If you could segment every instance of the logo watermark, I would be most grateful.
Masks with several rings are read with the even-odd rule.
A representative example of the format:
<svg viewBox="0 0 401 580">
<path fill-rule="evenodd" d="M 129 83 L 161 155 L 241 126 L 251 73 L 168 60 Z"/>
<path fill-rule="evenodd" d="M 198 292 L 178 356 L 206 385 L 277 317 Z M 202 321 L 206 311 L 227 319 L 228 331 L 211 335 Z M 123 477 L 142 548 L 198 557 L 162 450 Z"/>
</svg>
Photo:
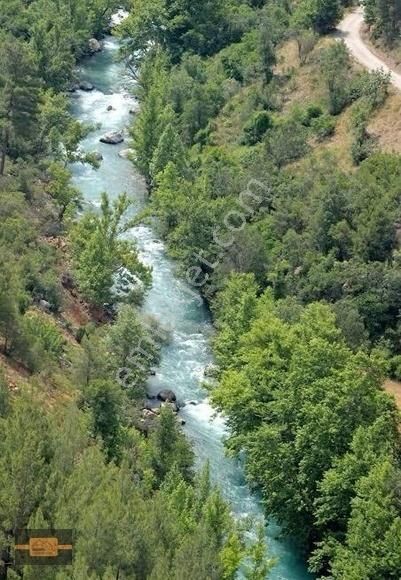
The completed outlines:
<svg viewBox="0 0 401 580">
<path fill-rule="evenodd" d="M 48 529 L 21 529 L 16 531 L 15 542 L 15 564 L 18 566 L 30 565 L 47 566 L 55 565 L 59 566 L 72 564 L 73 548 L 73 531 L 65 529 L 52 530 Z"/>
</svg>

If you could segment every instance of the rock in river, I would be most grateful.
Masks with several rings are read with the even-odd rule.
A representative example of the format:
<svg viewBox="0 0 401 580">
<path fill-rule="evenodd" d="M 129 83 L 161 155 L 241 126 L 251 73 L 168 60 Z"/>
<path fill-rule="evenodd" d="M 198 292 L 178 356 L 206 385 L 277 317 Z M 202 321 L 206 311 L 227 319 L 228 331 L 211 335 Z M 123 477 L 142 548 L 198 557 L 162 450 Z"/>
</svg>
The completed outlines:
<svg viewBox="0 0 401 580">
<path fill-rule="evenodd" d="M 207 377 L 212 378 L 216 378 L 219 370 L 217 366 L 211 363 L 212 364 L 207 365 L 205 369 L 204 370 L 204 376 Z"/>
<path fill-rule="evenodd" d="M 175 393 L 171 390 L 167 389 L 163 389 L 165 390 L 160 391 L 157 396 L 158 400 L 165 402 L 174 402 L 176 401 L 176 397 Z"/>
<path fill-rule="evenodd" d="M 123 149 L 118 153 L 119 157 L 123 158 L 124 159 L 129 159 L 130 155 L 134 152 L 130 149 Z"/>
<path fill-rule="evenodd" d="M 103 160 L 103 155 L 98 151 L 94 151 L 92 154 L 94 159 L 99 162 Z"/>
<path fill-rule="evenodd" d="M 95 38 L 91 38 L 88 42 L 88 46 L 90 54 L 94 54 L 100 52 L 102 49 L 101 43 L 96 39 Z"/>
<path fill-rule="evenodd" d="M 87 81 L 81 81 L 79 84 L 79 88 L 83 91 L 89 92 L 94 90 L 94 85 L 91 83 Z"/>
<path fill-rule="evenodd" d="M 117 131 L 114 131 L 107 133 L 100 138 L 100 142 L 114 145 L 118 144 L 124 141 L 124 138 L 122 133 Z"/>
</svg>

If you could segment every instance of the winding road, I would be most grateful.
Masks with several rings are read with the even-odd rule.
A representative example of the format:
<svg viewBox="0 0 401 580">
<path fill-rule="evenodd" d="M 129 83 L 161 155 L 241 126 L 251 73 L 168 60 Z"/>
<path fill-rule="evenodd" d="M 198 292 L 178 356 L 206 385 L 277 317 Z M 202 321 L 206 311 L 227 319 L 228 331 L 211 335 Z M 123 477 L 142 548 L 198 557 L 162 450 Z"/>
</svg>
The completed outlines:
<svg viewBox="0 0 401 580">
<path fill-rule="evenodd" d="M 391 74 L 391 82 L 397 89 L 401 90 L 401 75 L 392 69 L 374 53 L 370 49 L 365 43 L 361 35 L 361 30 L 363 23 L 363 9 L 360 8 L 348 14 L 337 27 L 338 32 L 337 37 L 343 39 L 346 45 L 355 59 L 365 67 L 371 71 L 381 69 Z"/>
</svg>

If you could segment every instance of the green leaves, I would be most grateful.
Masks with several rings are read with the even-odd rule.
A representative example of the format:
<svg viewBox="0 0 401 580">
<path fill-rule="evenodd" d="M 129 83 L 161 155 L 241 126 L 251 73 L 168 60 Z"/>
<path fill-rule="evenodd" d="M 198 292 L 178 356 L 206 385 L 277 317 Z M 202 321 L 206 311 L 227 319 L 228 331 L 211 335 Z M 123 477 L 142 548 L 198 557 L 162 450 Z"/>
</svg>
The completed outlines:
<svg viewBox="0 0 401 580">
<path fill-rule="evenodd" d="M 92 414 L 93 422 L 93 437 L 100 437 L 103 442 L 106 457 L 110 460 L 119 458 L 120 452 L 121 428 L 122 400 L 122 394 L 117 384 L 109 380 L 102 379 L 90 382 L 83 390 L 82 399 L 81 404 L 89 408 Z"/>
<path fill-rule="evenodd" d="M 373 38 L 378 39 L 376 38 L 382 37 L 387 45 L 391 46 L 399 40 L 399 26 L 401 19 L 401 5 L 399 0 L 389 0 L 386 2 L 382 0 L 363 0 L 362 3 L 365 9 L 365 19 L 367 23 L 371 28 Z"/>
<path fill-rule="evenodd" d="M 0 419 L 0 468 L 0 518 L 2 531 L 13 531 L 26 525 L 31 514 L 43 496 L 46 480 L 49 472 L 48 467 L 48 460 L 51 455 L 46 428 L 46 421 L 43 413 L 31 398 L 27 397 L 14 404 L 12 412 L 4 419 Z M 15 485 L 17 480 L 20 485 Z"/>
<path fill-rule="evenodd" d="M 341 4 L 340 0 L 302 0 L 297 4 L 293 18 L 294 25 L 299 28 L 312 28 L 321 34 L 326 33 L 333 29 L 340 19 L 341 13 Z"/>
<path fill-rule="evenodd" d="M 22 155 L 31 152 L 37 137 L 35 133 L 37 121 L 40 82 L 35 55 L 26 43 L 9 35 L 1 34 L 0 39 L 0 176 L 4 174 L 6 155 L 15 159 Z"/>
<path fill-rule="evenodd" d="M 338 546 L 335 552 L 332 570 L 334 579 L 338 579 L 346 577 L 352 579 L 362 578 L 384 580 L 388 578 L 395 578 L 399 573 L 401 562 L 400 550 L 401 544 L 401 517 L 399 484 L 401 472 L 389 460 L 385 460 L 372 468 L 368 476 L 361 478 L 357 486 L 357 494 L 352 503 L 352 510 L 346 539 L 345 546 Z"/>
<path fill-rule="evenodd" d="M 139 260 L 134 243 L 119 237 L 131 226 L 124 219 L 130 203 L 126 195 L 119 196 L 111 205 L 106 194 L 103 193 L 100 214 L 87 212 L 71 230 L 72 253 L 74 269 L 80 289 L 85 298 L 97 306 L 101 306 L 107 303 L 131 298 L 133 289 L 129 290 L 126 296 L 117 296 L 112 287 L 118 279 L 119 270 L 125 269 L 143 284 L 143 290 L 150 282 L 150 271 Z"/>
<path fill-rule="evenodd" d="M 376 359 L 361 352 L 354 353 L 345 345 L 330 307 L 320 304 L 311 304 L 289 322 L 280 317 L 287 311 L 273 300 L 270 292 L 256 300 L 252 316 L 243 327 L 236 327 L 236 317 L 241 310 L 237 296 L 248 297 L 248 288 L 245 284 L 234 300 L 232 293 L 236 283 L 237 293 L 245 277 L 233 278 L 219 297 L 216 312 L 219 333 L 215 340 L 216 353 L 222 367 L 219 383 L 211 392 L 212 400 L 219 410 L 226 413 L 230 434 L 227 446 L 236 453 L 245 452 L 248 476 L 262 491 L 266 508 L 291 535 L 295 535 L 308 546 L 312 536 L 318 547 L 311 560 L 315 571 L 320 572 L 326 566 L 328 557 L 334 561 L 333 542 L 345 542 L 355 504 L 359 483 L 382 457 L 390 457 L 396 462 L 399 439 L 397 428 L 398 420 L 393 402 L 381 390 L 382 368 Z M 228 358 L 221 357 L 230 325 L 236 338 L 228 349 Z M 384 565 L 384 550 L 376 558 Z M 344 572 L 335 578 L 348 577 Z"/>
<path fill-rule="evenodd" d="M 59 163 L 53 162 L 49 168 L 50 181 L 47 190 L 53 199 L 59 210 L 58 215 L 60 222 L 64 219 L 66 213 L 70 212 L 74 216 L 75 211 L 81 207 L 82 199 L 82 194 L 78 189 L 71 185 L 71 175 L 69 170 Z"/>
<path fill-rule="evenodd" d="M 173 113 L 168 106 L 166 110 L 166 98 L 164 94 L 164 88 L 168 81 L 167 77 L 166 64 L 163 53 L 159 50 L 149 54 L 141 72 L 140 83 L 142 87 L 143 97 L 142 105 L 131 131 L 135 152 L 135 164 L 140 172 L 146 179 L 150 188 L 156 175 L 151 167 L 153 158 L 162 135 L 167 125 L 172 121 Z M 164 168 L 156 167 L 156 170 Z"/>
<path fill-rule="evenodd" d="M 174 164 L 180 174 L 183 175 L 185 170 L 186 162 L 185 163 L 186 154 L 180 136 L 171 122 L 166 127 L 160 138 L 156 148 L 154 152 L 150 166 L 150 175 L 153 183 L 156 183 L 157 177 L 167 166 L 170 162 Z"/>
</svg>

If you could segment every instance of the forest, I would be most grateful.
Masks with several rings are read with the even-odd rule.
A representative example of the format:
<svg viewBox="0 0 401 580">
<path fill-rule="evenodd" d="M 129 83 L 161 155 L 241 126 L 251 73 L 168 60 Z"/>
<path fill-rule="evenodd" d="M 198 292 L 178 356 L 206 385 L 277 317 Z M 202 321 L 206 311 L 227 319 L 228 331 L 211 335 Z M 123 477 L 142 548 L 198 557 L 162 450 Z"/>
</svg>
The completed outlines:
<svg viewBox="0 0 401 580">
<path fill-rule="evenodd" d="M 245 541 L 248 530 L 233 519 L 230 508 L 210 478 L 208 466 L 195 471 L 193 450 L 167 403 L 149 431 L 142 418 L 142 403 L 151 367 L 157 364 L 161 345 L 156 320 L 145 320 L 140 311 L 141 300 L 152 280 L 151 270 L 140 261 L 135 243 L 123 237 L 130 226 L 129 214 L 132 201 L 126 193 L 113 200 L 104 192 L 98 208 L 89 207 L 71 180 L 71 163 L 99 165 L 95 156 L 83 153 L 80 144 L 93 128 L 76 120 L 71 114 L 70 97 L 77 82 L 76 65 L 89 55 L 93 40 L 110 33 L 110 16 L 119 8 L 130 8 L 114 0 L 72 1 L 0 1 L 0 514 L 0 579 L 131 579 L 234 578 L 240 566 L 245 577 L 256 580 L 265 577 L 271 563 L 266 556 L 263 530 L 257 533 L 253 542 Z M 15 562 L 15 534 L 21 528 L 43 530 L 74 529 L 74 558 L 72 566 L 18 566 Z M 147 345 L 147 355 L 140 363 L 131 356 L 131 346 L 137 341 Z M 130 375 L 126 385 L 118 375 L 121 369 Z M 139 282 L 125 293 L 127 279 Z"/>
<path fill-rule="evenodd" d="M 141 217 L 155 224 L 167 242 L 170 255 L 179 262 L 183 276 L 204 295 L 211 308 L 217 332 L 214 341 L 217 379 L 208 386 L 215 407 L 226 414 L 230 433 L 227 444 L 228 453 L 245 458 L 249 482 L 262 493 L 266 513 L 279 521 L 283 531 L 303 545 L 311 569 L 318 577 L 353 580 L 399 578 L 401 567 L 401 523 L 399 410 L 383 387 L 386 377 L 401 379 L 400 306 L 400 154 L 381 149 L 379 137 L 369 128 L 376 116 L 383 115 L 392 93 L 389 76 L 380 71 L 370 73 L 355 65 L 344 43 L 331 38 L 335 26 L 352 3 L 332 0 L 202 2 L 166 1 L 140 1 L 118 31 L 124 41 L 122 55 L 137 74 L 141 110 L 132 128 L 134 163 L 147 180 L 151 202 Z M 400 40 L 400 2 L 364 1 L 370 34 L 387 46 Z"/>
<path fill-rule="evenodd" d="M 266 551 L 264 529 L 252 533 L 232 516 L 230 506 L 211 480 L 208 466 L 196 470 L 194 453 L 169 405 L 165 405 L 152 429 L 145 429 L 141 412 L 149 375 L 158 363 L 163 344 L 157 320 L 144 317 L 140 308 L 153 276 L 127 232 L 137 222 L 149 223 L 161 234 L 184 279 L 204 296 L 214 319 L 215 378 L 206 385 L 215 409 L 227 416 L 227 453 L 244 461 L 249 485 L 260 493 L 266 515 L 279 523 L 282 533 L 297 543 L 315 577 L 339 580 L 388 580 L 401 574 L 401 458 L 399 409 L 383 387 L 386 379 L 401 380 L 401 154 L 384 148 L 372 125 L 394 97 L 388 75 L 356 67 L 344 43 L 332 38 L 336 26 L 352 0 L 86 0 L 0 0 L 0 509 L 0 579 L 38 579 L 37 567 L 14 565 L 14 538 L 17 529 L 75 528 L 73 566 L 40 568 L 40 579 L 126 579 L 264 580 L 275 565 Z M 146 181 L 150 203 L 133 221 L 129 194 L 112 199 L 104 192 L 98 208 L 88 206 L 70 178 L 72 162 L 97 167 L 100 159 L 81 150 L 81 142 L 94 128 L 73 118 L 69 99 L 77 84 L 76 67 L 90 52 L 90 41 L 110 33 L 110 18 L 120 8 L 130 14 L 113 32 L 121 42 L 119 56 L 136 82 L 135 95 L 141 105 L 130 127 L 133 165 Z M 401 7 L 399 0 L 365 0 L 365 19 L 371 39 L 391 48 L 399 42 Z M 147 356 L 134 361 L 130 349 L 137 341 L 147 345 Z M 131 378 L 122 385 L 120 369 Z M 127 293 L 127 279 L 138 283 Z"/>
</svg>

